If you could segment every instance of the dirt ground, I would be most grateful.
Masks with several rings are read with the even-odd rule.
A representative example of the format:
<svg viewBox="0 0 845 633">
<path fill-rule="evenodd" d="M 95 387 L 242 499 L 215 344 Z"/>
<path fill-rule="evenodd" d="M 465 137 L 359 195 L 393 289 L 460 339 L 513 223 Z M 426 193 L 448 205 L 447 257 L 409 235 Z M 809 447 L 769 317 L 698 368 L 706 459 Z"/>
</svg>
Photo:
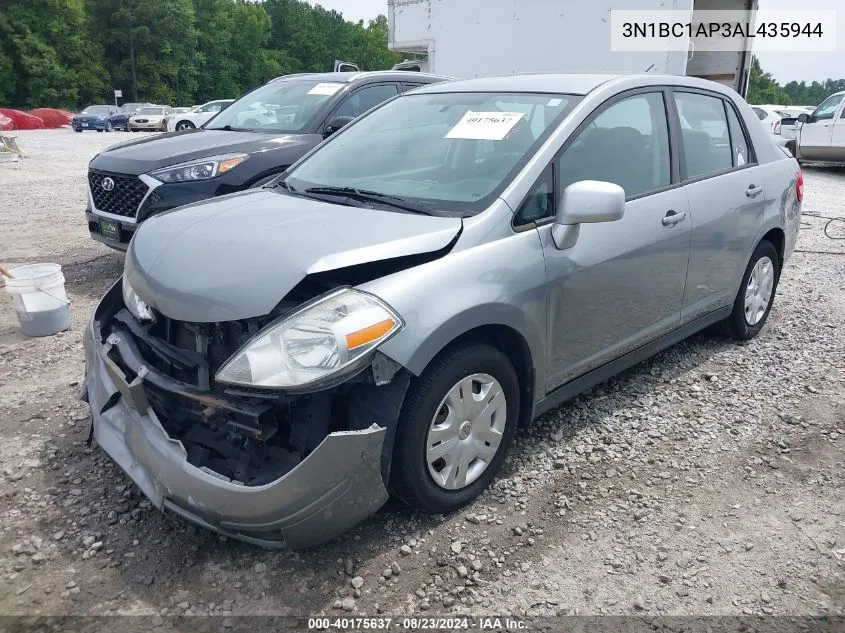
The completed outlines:
<svg viewBox="0 0 845 633">
<path fill-rule="evenodd" d="M 80 334 L 96 301 L 121 273 L 123 256 L 89 239 L 84 214 L 86 163 L 101 149 L 129 136 L 52 130 L 15 133 L 26 159 L 0 166 L 0 262 L 6 265 L 47 261 L 62 264 L 72 308 L 72 329 L 52 337 L 31 340 L 21 335 L 9 296 L 0 292 L 0 615 L 88 615 L 147 614 L 156 625 L 169 615 L 457 614 L 842 615 L 845 610 L 845 346 L 845 243 L 826 238 L 817 215 L 845 217 L 845 169 L 807 167 L 801 251 L 796 253 L 785 269 L 771 318 L 760 338 L 741 346 L 709 334 L 700 334 L 580 396 L 520 432 L 501 476 L 477 503 L 452 516 L 423 516 L 393 502 L 365 523 L 332 543 L 306 551 L 268 551 L 231 541 L 157 511 L 97 447 L 86 448 L 87 407 L 76 399 L 85 372 Z M 829 234 L 845 237 L 845 223 L 829 226 Z"/>
</svg>

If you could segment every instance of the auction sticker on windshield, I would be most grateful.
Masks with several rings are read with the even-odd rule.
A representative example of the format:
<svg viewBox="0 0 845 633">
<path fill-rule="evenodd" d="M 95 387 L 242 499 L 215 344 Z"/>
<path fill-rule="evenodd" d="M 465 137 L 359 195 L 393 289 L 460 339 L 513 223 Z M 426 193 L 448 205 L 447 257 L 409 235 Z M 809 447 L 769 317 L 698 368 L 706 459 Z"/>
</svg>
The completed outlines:
<svg viewBox="0 0 845 633">
<path fill-rule="evenodd" d="M 336 83 L 319 83 L 309 90 L 307 94 L 316 95 L 324 95 L 329 96 L 334 94 L 343 87 L 344 84 Z"/>
<path fill-rule="evenodd" d="M 460 121 L 448 132 L 445 138 L 452 139 L 485 140 L 503 140 L 525 113 L 513 112 L 479 112 L 467 111 Z"/>
</svg>

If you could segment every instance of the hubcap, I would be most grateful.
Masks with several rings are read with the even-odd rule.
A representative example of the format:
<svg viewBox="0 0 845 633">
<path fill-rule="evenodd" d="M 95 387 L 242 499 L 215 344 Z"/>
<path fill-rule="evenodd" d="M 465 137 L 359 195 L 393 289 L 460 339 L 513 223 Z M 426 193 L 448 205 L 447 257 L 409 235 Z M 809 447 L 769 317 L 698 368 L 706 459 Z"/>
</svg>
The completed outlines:
<svg viewBox="0 0 845 633">
<path fill-rule="evenodd" d="M 466 487 L 478 479 L 494 458 L 501 443 L 507 420 L 507 405 L 504 392 L 498 381 L 490 375 L 481 373 L 465 377 L 453 386 L 442 400 L 432 420 L 427 437 L 426 458 L 430 475 L 439 487 L 449 490 L 456 490 Z"/>
<path fill-rule="evenodd" d="M 746 323 L 751 326 L 757 325 L 765 315 L 770 303 L 774 284 L 774 266 L 772 261 L 769 257 L 765 256 L 758 260 L 751 272 L 746 289 L 744 307 Z"/>
</svg>

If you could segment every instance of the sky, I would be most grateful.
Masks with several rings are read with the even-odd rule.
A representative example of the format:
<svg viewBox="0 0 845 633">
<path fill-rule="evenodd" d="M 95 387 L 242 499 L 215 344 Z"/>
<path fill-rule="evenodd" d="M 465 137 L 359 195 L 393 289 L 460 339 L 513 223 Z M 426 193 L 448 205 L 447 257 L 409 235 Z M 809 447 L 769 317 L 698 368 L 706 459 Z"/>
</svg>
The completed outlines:
<svg viewBox="0 0 845 633">
<path fill-rule="evenodd" d="M 798 7 L 803 10 L 808 9 L 838 9 L 837 22 L 837 52 L 774 53 L 768 52 L 758 57 L 765 72 L 770 72 L 781 85 L 793 80 L 810 82 L 817 80 L 845 78 L 845 0 L 759 0 L 760 9 L 780 10 L 785 9 L 794 10 Z M 362 19 L 366 22 L 380 14 L 387 14 L 387 0 L 308 0 L 313 4 L 320 4 L 326 9 L 338 11 L 348 20 L 357 22 Z"/>
</svg>

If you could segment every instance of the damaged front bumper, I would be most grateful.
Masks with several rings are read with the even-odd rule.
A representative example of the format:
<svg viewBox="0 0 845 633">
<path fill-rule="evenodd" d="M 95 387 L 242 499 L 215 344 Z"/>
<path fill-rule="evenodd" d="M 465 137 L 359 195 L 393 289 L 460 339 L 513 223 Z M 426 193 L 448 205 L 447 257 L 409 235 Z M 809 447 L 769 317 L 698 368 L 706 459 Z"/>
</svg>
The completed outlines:
<svg viewBox="0 0 845 633">
<path fill-rule="evenodd" d="M 84 343 L 87 366 L 84 390 L 91 409 L 94 436 L 98 444 L 128 475 L 159 509 L 172 511 L 193 522 L 230 537 L 262 546 L 298 548 L 320 544 L 344 532 L 375 512 L 388 498 L 380 468 L 380 460 L 387 430 L 375 424 L 364 430 L 334 432 L 327 435 L 318 446 L 299 463 L 280 478 L 264 485 L 246 486 L 189 463 L 184 445 L 169 435 L 148 402 L 144 383 L 168 382 L 169 378 L 142 364 L 130 369 L 135 375 L 130 377 L 108 356 L 127 343 L 112 333 L 104 344 L 95 332 L 96 322 L 92 320 L 85 332 Z"/>
</svg>

